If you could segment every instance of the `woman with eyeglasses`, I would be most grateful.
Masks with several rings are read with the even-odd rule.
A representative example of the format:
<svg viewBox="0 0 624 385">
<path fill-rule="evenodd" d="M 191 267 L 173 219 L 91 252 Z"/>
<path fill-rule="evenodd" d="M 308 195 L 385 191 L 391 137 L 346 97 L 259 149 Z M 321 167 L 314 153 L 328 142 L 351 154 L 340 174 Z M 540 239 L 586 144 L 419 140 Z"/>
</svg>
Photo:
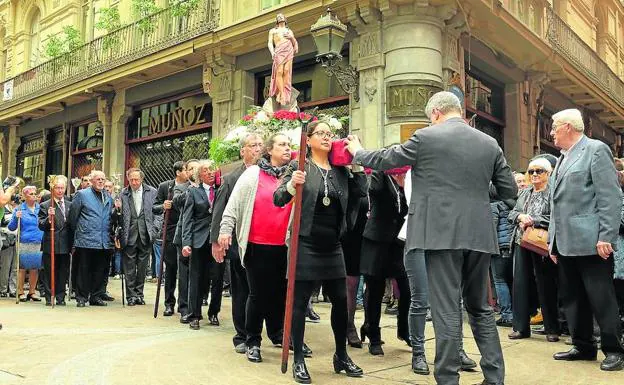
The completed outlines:
<svg viewBox="0 0 624 385">
<path fill-rule="evenodd" d="M 292 325 L 292 340 L 294 353 L 293 376 L 297 383 L 311 383 L 311 379 L 304 361 L 303 342 L 305 327 L 305 316 L 308 302 L 315 287 L 315 281 L 322 281 L 324 293 L 328 294 L 332 304 L 331 323 L 335 341 L 335 353 L 333 357 L 333 366 L 336 373 L 345 371 L 348 376 L 359 377 L 363 375 L 363 370 L 353 363 L 346 350 L 348 317 L 345 262 L 340 241 L 347 228 L 348 207 L 351 200 L 366 196 L 367 180 L 361 167 L 353 166 L 352 172 L 345 167 L 333 166 L 329 163 L 328 155 L 332 147 L 333 134 L 327 122 L 316 121 L 309 124 L 307 131 L 309 156 L 306 161 L 305 172 L 297 170 L 297 162 L 292 162 L 274 196 L 274 204 L 281 207 L 290 203 L 296 193 L 296 186 L 302 185 L 303 189 L 294 303 Z"/>
<path fill-rule="evenodd" d="M 531 333 L 530 324 L 531 308 L 530 288 L 532 284 L 536 284 L 544 322 L 544 329 L 548 342 L 555 342 L 559 340 L 560 328 L 558 317 L 557 280 L 557 267 L 547 255 L 540 255 L 521 246 L 521 241 L 525 231 L 530 228 L 537 228 L 548 229 L 550 218 L 550 204 L 548 180 L 552 170 L 552 164 L 545 157 L 536 157 L 530 163 L 527 170 L 532 185 L 524 190 L 520 191 L 516 205 L 508 217 L 508 221 L 515 226 L 511 242 L 514 261 L 514 271 L 512 297 L 513 301 L 513 332 L 507 336 L 512 340 L 530 337 Z"/>
<path fill-rule="evenodd" d="M 8 226 L 9 231 L 17 230 L 18 224 L 18 218 L 21 218 L 20 224 L 19 247 L 19 256 L 18 295 L 21 302 L 30 301 L 40 302 L 42 300 L 36 295 L 36 290 L 39 270 L 42 266 L 42 257 L 41 244 L 43 236 L 43 232 L 38 228 L 38 220 L 39 206 L 37 192 L 35 186 L 25 186 L 22 191 L 24 202 L 14 209 L 14 213 Z M 24 298 L 24 284 L 27 269 L 29 273 L 29 294 Z"/>
</svg>

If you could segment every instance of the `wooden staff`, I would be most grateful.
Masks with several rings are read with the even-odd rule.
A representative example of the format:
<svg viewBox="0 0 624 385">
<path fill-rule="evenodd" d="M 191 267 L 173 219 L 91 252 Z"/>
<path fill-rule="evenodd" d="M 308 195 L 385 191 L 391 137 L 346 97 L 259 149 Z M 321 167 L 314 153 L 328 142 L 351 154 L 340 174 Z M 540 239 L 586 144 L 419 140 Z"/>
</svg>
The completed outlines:
<svg viewBox="0 0 624 385">
<path fill-rule="evenodd" d="M 15 266 L 16 272 L 16 282 L 20 283 L 19 282 L 19 267 L 20 259 L 19 255 L 20 249 L 20 239 L 21 217 L 18 217 L 17 233 L 16 238 L 16 251 L 15 256 L 16 268 Z M 16 295 L 16 304 L 20 304 L 19 297 L 19 289 Z M 14 214 L 15 216 L 19 210 L 16 210 Z"/>
<path fill-rule="evenodd" d="M 162 278 L 164 266 L 164 262 L 166 253 L 166 237 L 168 221 L 169 221 L 170 209 L 165 209 L 162 230 L 161 257 L 159 263 L 159 272 L 157 282 L 157 289 L 153 317 L 157 319 L 159 305 L 160 293 L 160 289 L 162 282 Z M 172 182 L 170 186 L 167 199 L 168 201 L 172 200 L 173 187 L 175 182 Z"/>
<path fill-rule="evenodd" d="M 51 265 L 51 294 L 52 308 L 56 307 L 55 306 L 55 214 L 51 213 L 49 217 L 50 222 L 51 226 L 50 232 L 51 238 L 50 243 L 51 253 L 50 251 Z M 51 200 L 51 205 L 54 209 L 54 197 Z"/>
<path fill-rule="evenodd" d="M 282 344 L 282 351 L 281 372 L 286 373 L 288 366 L 289 351 L 291 332 L 294 297 L 296 267 L 298 251 L 298 241 L 300 229 L 301 210 L 302 200 L 303 185 L 300 184 L 296 186 L 296 193 L 294 199 L 294 211 L 289 251 L 289 260 L 287 276 L 287 289 Z M 312 119 L 313 115 L 317 108 L 314 109 L 309 119 L 305 120 L 301 119 L 301 115 L 297 107 L 298 118 L 302 125 L 300 143 L 298 158 L 298 171 L 304 171 L 306 157 L 307 143 L 307 128 L 308 124 Z"/>
</svg>

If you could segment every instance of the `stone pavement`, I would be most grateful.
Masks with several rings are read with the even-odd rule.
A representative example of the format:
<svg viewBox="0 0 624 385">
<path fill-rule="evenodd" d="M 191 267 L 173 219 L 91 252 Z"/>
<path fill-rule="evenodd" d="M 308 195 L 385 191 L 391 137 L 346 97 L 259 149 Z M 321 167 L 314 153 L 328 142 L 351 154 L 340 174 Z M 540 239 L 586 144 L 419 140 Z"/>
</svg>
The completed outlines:
<svg viewBox="0 0 624 385">
<path fill-rule="evenodd" d="M 231 340 L 233 334 L 229 299 L 224 299 L 220 327 L 210 327 L 203 321 L 201 331 L 194 331 L 179 323 L 179 317 L 152 317 L 155 284 L 146 284 L 146 298 L 149 306 L 122 307 L 119 299 L 120 281 L 111 280 L 109 291 L 118 299 L 106 308 L 76 308 L 74 300 L 66 307 L 46 308 L 43 303 L 24 303 L 17 305 L 7 299 L 0 300 L 0 321 L 4 326 L 0 333 L 0 385 L 142 385 L 265 384 L 294 384 L 289 371 L 285 376 L 280 373 L 280 350 L 269 344 L 263 347 L 263 364 L 253 364 L 234 352 Z M 364 349 L 349 348 L 350 355 L 366 372 L 362 379 L 353 379 L 334 374 L 331 365 L 333 340 L 329 320 L 329 304 L 318 304 L 315 308 L 323 320 L 318 324 L 307 323 L 306 341 L 314 351 L 314 358 L 307 359 L 314 384 L 424 384 L 435 384 L 433 376 L 417 376 L 411 372 L 409 347 L 396 339 L 395 317 L 386 316 L 382 319 L 385 357 L 373 357 Z M 552 353 L 568 348 L 562 343 L 547 343 L 542 335 L 527 340 L 511 341 L 506 338 L 509 329 L 499 329 L 507 366 L 506 385 L 552 384 L 607 385 L 624 384 L 624 372 L 614 373 L 600 372 L 598 362 L 563 363 L 552 360 Z M 467 325 L 465 325 L 465 343 L 468 354 L 478 362 L 479 354 Z M 479 371 L 461 373 L 461 384 L 478 384 L 484 379 Z M 432 364 L 434 356 L 434 342 L 426 344 L 428 361 Z M 358 311 L 356 325 L 361 325 L 363 312 Z M 427 327 L 427 336 L 432 338 L 433 332 L 430 322 Z"/>
</svg>

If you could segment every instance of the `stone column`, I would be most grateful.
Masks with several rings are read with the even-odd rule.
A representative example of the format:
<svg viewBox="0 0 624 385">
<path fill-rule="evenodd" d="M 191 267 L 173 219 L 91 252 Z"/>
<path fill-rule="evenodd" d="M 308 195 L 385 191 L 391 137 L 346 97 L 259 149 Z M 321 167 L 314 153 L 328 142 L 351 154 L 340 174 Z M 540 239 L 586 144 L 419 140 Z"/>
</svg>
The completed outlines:
<svg viewBox="0 0 624 385">
<path fill-rule="evenodd" d="M 235 79 L 235 58 L 231 56 L 223 54 L 218 50 L 207 52 L 204 66 L 203 77 L 204 91 L 210 95 L 212 99 L 212 137 L 222 137 L 226 132 L 229 125 L 234 122 L 232 120 L 233 103 L 235 94 L 235 80 L 238 80 L 238 85 L 240 90 L 241 78 Z"/>
<path fill-rule="evenodd" d="M 6 166 L 7 174 L 16 175 L 17 153 L 19 148 L 21 144 L 21 138 L 18 134 L 19 125 L 15 124 L 11 124 L 9 127 L 8 144 L 7 142 L 8 154 L 8 158 Z"/>
<path fill-rule="evenodd" d="M 126 125 L 132 114 L 132 108 L 125 105 L 125 90 L 119 90 L 113 93 L 106 94 L 98 98 L 98 118 L 102 124 L 104 141 L 103 146 L 103 157 L 102 168 L 106 175 L 123 174 L 125 170 L 125 158 L 126 150 L 125 143 Z"/>
</svg>

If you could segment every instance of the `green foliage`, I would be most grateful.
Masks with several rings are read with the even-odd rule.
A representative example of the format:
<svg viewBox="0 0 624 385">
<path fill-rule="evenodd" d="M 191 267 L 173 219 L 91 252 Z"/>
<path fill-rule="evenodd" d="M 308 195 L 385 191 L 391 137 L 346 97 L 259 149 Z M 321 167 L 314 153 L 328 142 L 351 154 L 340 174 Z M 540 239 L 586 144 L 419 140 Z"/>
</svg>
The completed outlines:
<svg viewBox="0 0 624 385">
<path fill-rule="evenodd" d="M 218 165 L 227 164 L 240 159 L 240 150 L 238 141 L 227 141 L 222 139 L 216 138 L 210 139 L 209 148 L 209 158 L 214 161 Z"/>
<path fill-rule="evenodd" d="M 154 31 L 156 18 L 150 16 L 160 11 L 162 9 L 156 5 L 154 0 L 132 0 L 132 12 L 133 16 L 137 21 L 139 29 L 145 34 L 148 35 Z"/>
<path fill-rule="evenodd" d="M 121 28 L 121 20 L 118 8 L 116 7 L 112 7 L 108 8 L 100 8 L 100 16 L 98 20 L 95 25 L 95 29 L 105 31 L 106 35 L 102 38 L 103 40 L 102 48 L 106 50 L 110 49 L 118 45 L 119 41 L 118 36 L 110 35 L 110 33 L 120 28 Z"/>
<path fill-rule="evenodd" d="M 83 43 L 78 29 L 73 26 L 64 26 L 61 33 L 53 36 L 49 35 L 45 48 L 45 56 L 50 59 L 57 58 L 67 54 L 79 48 Z"/>
<path fill-rule="evenodd" d="M 174 17 L 187 16 L 193 11 L 197 9 L 201 0 L 171 0 L 170 3 L 171 12 Z"/>
</svg>

